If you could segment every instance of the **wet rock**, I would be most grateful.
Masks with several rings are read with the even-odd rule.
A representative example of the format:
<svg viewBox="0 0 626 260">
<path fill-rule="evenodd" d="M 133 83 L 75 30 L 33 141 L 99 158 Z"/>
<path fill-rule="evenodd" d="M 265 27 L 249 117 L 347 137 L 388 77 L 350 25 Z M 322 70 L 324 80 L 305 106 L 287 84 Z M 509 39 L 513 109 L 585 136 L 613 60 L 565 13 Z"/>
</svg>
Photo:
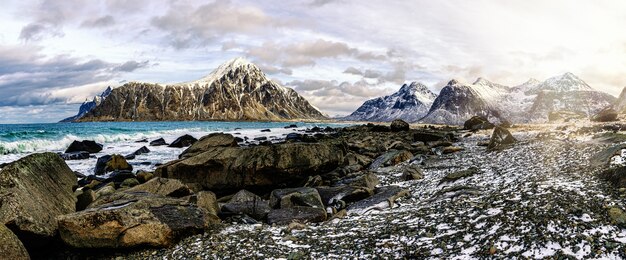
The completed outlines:
<svg viewBox="0 0 626 260">
<path fill-rule="evenodd" d="M 469 130 L 481 130 L 492 129 L 496 126 L 493 123 L 489 122 L 487 118 L 480 116 L 473 116 L 473 117 L 466 121 L 465 121 L 464 125 L 464 129 Z"/>
<path fill-rule="evenodd" d="M 115 154 L 113 155 L 106 155 L 98 158 L 95 169 L 95 175 L 102 175 L 109 172 L 123 170 L 128 171 L 132 171 L 133 167 L 126 161 L 126 158 L 120 155 Z"/>
<path fill-rule="evenodd" d="M 114 186 L 119 187 L 123 181 L 124 182 L 127 179 L 131 178 L 135 178 L 135 176 L 131 171 L 124 170 L 120 171 L 115 171 L 110 174 L 108 178 L 101 182 L 104 184 L 112 183 Z"/>
<path fill-rule="evenodd" d="M 124 197 L 108 203 L 89 208 L 83 211 L 58 217 L 59 233 L 64 242 L 76 248 L 130 248 L 146 246 L 155 247 L 169 247 L 181 237 L 201 233 L 212 225 L 218 223 L 219 219 L 205 210 L 190 204 L 183 200 L 164 197 L 146 193 L 125 193 Z"/>
<path fill-rule="evenodd" d="M 330 206 L 334 204 L 339 201 L 342 201 L 346 203 L 356 202 L 357 201 L 362 200 L 374 194 L 373 190 L 365 187 L 357 187 L 346 185 L 340 185 L 342 186 L 328 187 L 318 187 L 316 188 L 322 201 L 326 206 Z"/>
<path fill-rule="evenodd" d="M 145 183 L 135 186 L 126 191 L 133 192 L 146 192 L 163 196 L 172 197 L 183 197 L 191 194 L 192 192 L 189 188 L 178 180 L 174 179 L 160 178 L 153 178 Z"/>
<path fill-rule="evenodd" d="M 129 188 L 134 187 L 140 184 L 138 180 L 135 178 L 129 178 L 122 181 L 123 182 L 119 185 L 120 187 L 121 188 Z"/>
<path fill-rule="evenodd" d="M 304 187 L 315 187 L 323 185 L 323 180 L 321 176 L 320 175 L 317 175 L 313 176 L 309 176 L 307 180 L 303 186 Z"/>
<path fill-rule="evenodd" d="M 65 153 L 71 153 L 84 151 L 90 153 L 97 153 L 101 151 L 102 151 L 103 147 L 102 145 L 90 140 L 86 140 L 82 141 L 73 141 L 70 145 L 66 150 Z"/>
<path fill-rule="evenodd" d="M 131 160 L 136 158 L 136 156 L 149 153 L 152 152 L 145 146 L 143 146 L 131 154 L 125 156 L 126 159 Z"/>
<path fill-rule="evenodd" d="M 199 183 L 206 189 L 221 194 L 243 189 L 263 189 L 270 190 L 280 185 L 291 186 L 299 185 L 306 181 L 309 176 L 313 176 L 325 172 L 329 172 L 343 164 L 343 158 L 346 152 L 344 142 L 326 142 L 324 143 L 286 143 L 268 146 L 240 147 L 210 147 L 204 152 L 193 157 L 171 162 L 160 167 L 155 172 L 155 176 L 178 179 L 185 183 Z"/>
<path fill-rule="evenodd" d="M 168 147 L 178 148 L 187 147 L 192 145 L 199 140 L 190 135 L 186 134 L 178 138 L 171 143 Z"/>
<path fill-rule="evenodd" d="M 113 183 L 109 183 L 109 184 L 102 187 L 96 190 L 96 197 L 98 198 L 102 198 L 109 195 L 114 194 L 116 191 L 115 186 Z"/>
<path fill-rule="evenodd" d="M 160 146 L 169 145 L 166 142 L 163 138 L 159 138 L 159 139 L 154 140 L 149 143 L 150 146 Z"/>
<path fill-rule="evenodd" d="M 271 192 L 269 204 L 271 208 L 288 208 L 298 206 L 311 207 L 324 208 L 324 205 L 317 190 L 314 188 L 290 188 L 286 189 L 278 189 Z"/>
<path fill-rule="evenodd" d="M 145 183 L 150 180 L 154 177 L 153 173 L 141 170 L 137 172 L 136 175 L 137 180 L 141 183 Z"/>
<path fill-rule="evenodd" d="M 410 127 L 408 123 L 400 119 L 395 119 L 397 120 L 393 120 L 390 125 L 390 130 L 393 132 L 409 131 Z"/>
<path fill-rule="evenodd" d="M 369 169 L 373 170 L 381 167 L 392 166 L 397 164 L 409 160 L 414 156 L 409 151 L 403 150 L 392 150 L 376 158 L 370 165 Z"/>
<path fill-rule="evenodd" d="M 219 207 L 217 201 L 216 196 L 213 192 L 207 191 L 200 191 L 193 197 L 197 198 L 195 200 L 196 205 L 201 208 L 205 209 L 210 213 L 216 215 L 219 213 Z"/>
<path fill-rule="evenodd" d="M 316 208 L 308 207 L 296 206 L 294 207 L 277 209 L 273 209 L 269 212 L 267 216 L 267 220 L 268 224 L 287 225 L 290 223 L 295 222 L 313 223 L 325 221 L 326 219 L 326 211 L 322 208 Z"/>
<path fill-rule="evenodd" d="M 245 190 L 242 190 L 237 193 L 226 203 L 221 207 L 221 213 L 224 215 L 230 215 L 245 214 L 259 220 L 265 219 L 270 210 L 269 202 L 262 199 L 262 198 L 255 194 Z"/>
<path fill-rule="evenodd" d="M 27 156 L 5 166 L 0 172 L 0 224 L 5 224 L 16 234 L 28 249 L 41 246 L 50 241 L 57 234 L 57 224 L 55 220 L 57 216 L 74 212 L 76 205 L 76 198 L 73 192 L 73 187 L 77 185 L 77 180 L 73 172 L 61 158 L 56 153 L 41 153 Z"/>
<path fill-rule="evenodd" d="M 67 160 L 80 160 L 89 159 L 90 157 L 90 153 L 85 151 L 78 151 L 80 152 L 61 153 L 59 153 L 59 155 L 62 159 Z"/>
<path fill-rule="evenodd" d="M 420 131 L 413 134 L 413 141 L 416 142 L 431 142 L 438 141 L 449 140 L 449 136 L 445 134 L 434 132 Z"/>
<path fill-rule="evenodd" d="M 96 192 L 95 192 L 91 189 L 86 189 L 81 192 L 77 197 L 76 207 L 76 211 L 81 211 L 87 208 L 89 204 L 90 204 L 96 200 L 97 198 Z"/>
<path fill-rule="evenodd" d="M 269 129 L 265 129 L 261 130 L 261 132 L 271 132 L 271 130 Z"/>
<path fill-rule="evenodd" d="M 481 172 L 480 171 L 477 167 L 471 167 L 465 170 L 459 171 L 458 171 L 451 173 L 443 177 L 440 183 L 449 182 L 453 182 L 460 179 L 470 177 Z"/>
<path fill-rule="evenodd" d="M 348 185 L 356 187 L 362 187 L 367 188 L 372 190 L 380 183 L 378 177 L 372 172 L 367 172 L 365 173 L 361 173 L 355 176 L 349 176 L 341 180 L 336 184 L 341 185 Z"/>
<path fill-rule="evenodd" d="M 212 147 L 238 147 L 238 141 L 234 136 L 230 134 L 218 133 L 212 133 L 201 138 L 191 146 L 184 151 L 178 158 L 186 158 L 194 156 L 207 150 Z"/>
<path fill-rule="evenodd" d="M 290 133 L 286 135 L 285 140 L 288 141 L 301 141 L 302 139 L 302 134 L 296 133 Z"/>
<path fill-rule="evenodd" d="M 15 234 L 3 224 L 0 224 L 0 253 L 2 254 L 2 258 L 6 259 L 19 260 L 26 260 L 31 259 L 27 251 L 22 243 Z"/>
<path fill-rule="evenodd" d="M 286 129 L 295 128 L 299 127 L 295 124 L 293 124 L 283 127 Z"/>
<path fill-rule="evenodd" d="M 617 121 L 618 113 L 615 109 L 611 108 L 607 108 L 602 110 L 596 114 L 591 118 L 592 121 L 597 122 L 608 122 Z"/>
<path fill-rule="evenodd" d="M 492 150 L 506 147 L 506 146 L 517 142 L 517 141 L 511 134 L 507 129 L 498 126 L 498 127 L 495 128 L 491 137 L 490 142 L 488 146 L 488 149 Z"/>
<path fill-rule="evenodd" d="M 258 141 L 266 141 L 268 138 L 264 136 L 260 137 L 253 138 L 253 140 Z"/>
<path fill-rule="evenodd" d="M 397 186 L 385 186 L 377 189 L 375 194 L 372 196 L 363 200 L 354 203 L 348 206 L 347 211 L 351 214 L 363 214 L 371 210 L 381 210 L 393 207 L 396 200 L 409 194 L 408 190 L 403 189 Z"/>
</svg>

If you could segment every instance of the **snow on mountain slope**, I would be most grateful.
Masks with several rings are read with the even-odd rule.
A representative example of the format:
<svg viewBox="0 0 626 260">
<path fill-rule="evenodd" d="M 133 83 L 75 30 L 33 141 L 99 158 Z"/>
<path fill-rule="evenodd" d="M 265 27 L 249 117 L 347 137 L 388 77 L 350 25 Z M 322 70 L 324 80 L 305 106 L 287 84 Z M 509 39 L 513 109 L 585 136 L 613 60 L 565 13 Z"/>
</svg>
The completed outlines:
<svg viewBox="0 0 626 260">
<path fill-rule="evenodd" d="M 110 86 L 108 88 L 99 95 L 93 97 L 92 101 L 87 101 L 83 102 L 79 108 L 79 111 L 77 115 L 63 119 L 59 122 L 72 122 L 77 120 L 81 118 L 96 107 L 97 106 L 102 103 L 103 100 L 107 98 L 110 94 L 112 90 Z"/>
<path fill-rule="evenodd" d="M 413 81 L 410 85 L 404 84 L 399 91 L 391 95 L 368 100 L 354 112 L 350 115 L 341 119 L 356 121 L 391 121 L 395 119 L 400 119 L 411 122 L 417 121 L 427 113 L 431 105 L 437 96 L 424 85 Z"/>
<path fill-rule="evenodd" d="M 553 77 L 546 80 L 540 84 L 526 91 L 527 94 L 537 94 L 541 91 L 554 91 L 558 92 L 573 91 L 593 91 L 593 89 L 585 82 L 572 73 L 568 72 L 565 74 Z"/>
<path fill-rule="evenodd" d="M 614 105 L 614 109 L 621 113 L 626 113 L 626 87 L 624 87 L 621 92 L 619 96 Z"/>
</svg>

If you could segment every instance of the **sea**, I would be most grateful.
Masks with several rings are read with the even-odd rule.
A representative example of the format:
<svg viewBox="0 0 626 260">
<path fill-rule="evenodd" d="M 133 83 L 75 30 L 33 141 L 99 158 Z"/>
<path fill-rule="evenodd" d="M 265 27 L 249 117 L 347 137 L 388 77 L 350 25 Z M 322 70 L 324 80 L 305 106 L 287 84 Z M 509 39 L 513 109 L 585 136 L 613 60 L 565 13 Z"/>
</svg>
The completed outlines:
<svg viewBox="0 0 626 260">
<path fill-rule="evenodd" d="M 186 121 L 184 122 L 100 122 L 66 123 L 24 124 L 0 124 L 0 164 L 15 161 L 32 153 L 49 152 L 62 153 L 75 140 L 93 140 L 103 145 L 103 151 L 92 155 L 90 159 L 80 160 L 71 160 L 65 161 L 72 170 L 85 175 L 93 175 L 97 159 L 103 155 L 116 154 L 126 155 L 132 153 L 143 146 L 149 147 L 150 153 L 140 155 L 129 162 L 135 170 L 144 170 L 151 171 L 155 169 L 156 165 L 177 159 L 184 148 L 172 148 L 165 146 L 151 146 L 147 143 L 138 141 L 146 139 L 150 141 L 160 138 L 164 138 L 166 142 L 170 143 L 180 136 L 187 134 L 191 135 L 198 139 L 208 134 L 218 132 L 229 133 L 242 138 L 247 137 L 251 140 L 257 137 L 266 137 L 270 139 L 280 139 L 292 132 L 300 132 L 312 127 L 342 127 L 348 125 L 339 123 L 281 122 L 228 122 L 206 121 Z M 295 124 L 297 128 L 284 128 Z M 269 128 L 270 132 L 262 131 Z"/>
</svg>

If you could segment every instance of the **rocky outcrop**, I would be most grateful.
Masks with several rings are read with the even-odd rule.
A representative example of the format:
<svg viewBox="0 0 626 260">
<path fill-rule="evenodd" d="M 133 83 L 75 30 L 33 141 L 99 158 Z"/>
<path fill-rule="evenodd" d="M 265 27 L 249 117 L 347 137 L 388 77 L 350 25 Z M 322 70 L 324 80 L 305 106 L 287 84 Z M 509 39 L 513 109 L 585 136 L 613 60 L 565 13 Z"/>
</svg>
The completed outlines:
<svg viewBox="0 0 626 260">
<path fill-rule="evenodd" d="M 164 196 L 173 197 L 183 197 L 191 194 L 192 192 L 189 188 L 178 180 L 173 179 L 159 178 L 153 178 L 145 183 L 133 187 L 127 190 L 131 192 L 147 192 L 153 194 Z"/>
<path fill-rule="evenodd" d="M 206 77 L 197 81 L 172 85 L 165 85 L 133 82 L 114 89 L 106 99 L 78 121 L 146 121 L 217 120 L 267 120 L 272 121 L 294 119 L 322 119 L 326 117 L 294 90 L 279 85 L 270 79 L 256 66 L 241 58 L 237 58 L 222 65 Z"/>
<path fill-rule="evenodd" d="M 602 110 L 596 114 L 592 116 L 591 120 L 597 122 L 608 122 L 617 121 L 618 113 L 615 109 L 611 108 L 607 108 Z"/>
<path fill-rule="evenodd" d="M 217 133 L 213 133 L 208 135 L 201 138 L 196 142 L 184 151 L 179 157 L 184 158 L 191 157 L 200 153 L 212 147 L 238 147 L 237 141 L 235 139 L 231 134 Z"/>
<path fill-rule="evenodd" d="M 193 144 L 199 140 L 192 136 L 187 134 L 180 137 L 173 141 L 168 147 L 179 148 L 191 146 Z"/>
<path fill-rule="evenodd" d="M 502 127 L 496 127 L 494 130 L 489 143 L 488 148 L 492 150 L 502 148 L 514 143 L 517 142 L 517 141 L 507 129 Z"/>
<path fill-rule="evenodd" d="M 76 199 L 73 193 L 73 188 L 77 183 L 76 177 L 72 171 L 56 153 L 42 153 L 30 155 L 7 165 L 0 172 L 0 224 L 4 224 L 13 231 L 28 248 L 38 247 L 45 243 L 50 242 L 57 233 L 57 224 L 55 220 L 57 216 L 71 213 L 75 211 Z"/>
<path fill-rule="evenodd" d="M 132 171 L 133 167 L 127 162 L 125 157 L 117 154 L 107 155 L 98 158 L 95 169 L 95 175 L 102 175 L 114 171 Z"/>
<path fill-rule="evenodd" d="M 393 120 L 390 125 L 390 130 L 393 132 L 407 131 L 410 127 L 408 123 L 400 119 L 395 119 L 397 120 Z"/>
<path fill-rule="evenodd" d="M 487 120 L 489 119 L 479 116 L 475 116 L 464 122 L 464 129 L 469 130 L 477 130 L 492 129 L 496 126 Z"/>
<path fill-rule="evenodd" d="M 203 232 L 213 224 L 219 223 L 219 219 L 205 210 L 197 207 L 184 200 L 164 197 L 147 193 L 133 192 L 128 192 L 123 194 L 114 194 L 110 196 L 118 196 L 112 202 L 93 206 L 84 211 L 58 217 L 59 233 L 64 242 L 74 247 L 81 248 L 129 248 L 141 246 L 168 247 L 181 237 Z"/>
<path fill-rule="evenodd" d="M 103 148 L 103 145 L 91 140 L 86 140 L 82 141 L 73 141 L 70 145 L 66 150 L 65 153 L 84 152 L 92 153 L 96 153 L 100 152 Z"/>
<path fill-rule="evenodd" d="M 3 259 L 26 260 L 30 259 L 29 255 L 21 241 L 12 232 L 12 231 L 7 228 L 4 224 L 0 224 L 0 253 Z"/>
<path fill-rule="evenodd" d="M 286 143 L 278 145 L 246 147 L 210 147 L 203 152 L 194 156 L 171 162 L 157 168 L 154 174 L 161 177 L 178 179 L 185 183 L 198 183 L 208 190 L 221 194 L 242 189 L 249 189 L 253 190 L 268 189 L 281 185 L 293 186 L 305 181 L 308 177 L 333 170 L 343 164 L 346 148 L 344 143 L 340 141 L 329 141 L 321 143 Z"/>
</svg>

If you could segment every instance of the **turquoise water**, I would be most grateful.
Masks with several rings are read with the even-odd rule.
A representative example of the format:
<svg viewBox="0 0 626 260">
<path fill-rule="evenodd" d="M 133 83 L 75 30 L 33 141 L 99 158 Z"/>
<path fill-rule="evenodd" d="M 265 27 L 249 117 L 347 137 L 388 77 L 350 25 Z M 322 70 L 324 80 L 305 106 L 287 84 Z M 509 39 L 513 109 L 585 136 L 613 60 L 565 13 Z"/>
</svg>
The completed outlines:
<svg viewBox="0 0 626 260">
<path fill-rule="evenodd" d="M 291 124 L 297 124 L 300 128 L 318 126 L 322 127 L 329 126 L 342 126 L 337 124 L 307 123 L 297 122 L 203 122 L 196 121 L 192 122 L 105 122 L 71 123 L 27 124 L 0 125 L 0 156 L 10 154 L 21 154 L 45 151 L 62 151 L 74 140 L 94 140 L 101 143 L 119 143 L 135 141 L 140 139 L 182 135 L 195 133 L 201 135 L 212 132 L 249 132 L 255 130 L 268 128 L 273 129 L 279 129 Z"/>
</svg>

